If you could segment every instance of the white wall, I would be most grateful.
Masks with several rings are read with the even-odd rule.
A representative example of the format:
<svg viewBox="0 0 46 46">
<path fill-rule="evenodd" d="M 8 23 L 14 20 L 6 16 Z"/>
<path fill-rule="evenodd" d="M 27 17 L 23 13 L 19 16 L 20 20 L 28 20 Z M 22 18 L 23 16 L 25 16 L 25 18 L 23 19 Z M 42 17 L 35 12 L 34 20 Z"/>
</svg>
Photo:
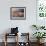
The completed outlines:
<svg viewBox="0 0 46 46">
<path fill-rule="evenodd" d="M 32 24 L 36 24 L 36 0 L 0 0 L 0 34 L 4 33 L 6 30 L 12 27 L 17 27 L 15 26 L 19 27 L 19 31 L 22 32 L 29 32 L 30 34 L 31 35 L 32 35 L 32 31 L 31 26 Z M 10 20 L 10 7 L 26 7 L 26 20 Z"/>
</svg>

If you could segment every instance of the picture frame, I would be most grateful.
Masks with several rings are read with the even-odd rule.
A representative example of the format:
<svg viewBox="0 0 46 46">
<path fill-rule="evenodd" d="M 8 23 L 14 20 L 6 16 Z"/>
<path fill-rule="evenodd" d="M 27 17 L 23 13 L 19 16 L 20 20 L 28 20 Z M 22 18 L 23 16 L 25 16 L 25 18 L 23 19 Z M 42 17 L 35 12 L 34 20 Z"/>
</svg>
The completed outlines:
<svg viewBox="0 0 46 46">
<path fill-rule="evenodd" d="M 26 18 L 26 7 L 11 7 L 10 10 L 10 19 L 13 20 L 25 20 Z"/>
<path fill-rule="evenodd" d="M 45 5 L 46 1 L 46 0 L 37 0 L 36 4 L 37 2 L 36 7 L 37 13 L 37 17 L 40 19 L 46 18 L 46 3 Z"/>
<path fill-rule="evenodd" d="M 46 21 L 46 3 L 45 5 L 46 1 L 46 0 L 37 0 L 36 3 L 36 12 L 37 10 L 36 15 L 36 24 L 39 25 L 44 25 L 42 26 L 46 25 L 45 23 Z"/>
</svg>

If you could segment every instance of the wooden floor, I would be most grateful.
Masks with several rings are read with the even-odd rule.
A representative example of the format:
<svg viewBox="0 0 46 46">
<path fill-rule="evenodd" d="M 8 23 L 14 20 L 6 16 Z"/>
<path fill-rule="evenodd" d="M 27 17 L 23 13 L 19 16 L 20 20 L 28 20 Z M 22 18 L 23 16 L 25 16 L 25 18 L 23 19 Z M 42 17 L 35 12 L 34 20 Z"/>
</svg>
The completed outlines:
<svg viewBox="0 0 46 46">
<path fill-rule="evenodd" d="M 7 46 L 16 46 L 14 41 L 14 43 L 11 42 L 10 44 L 9 42 Z M 30 46 L 37 46 L 37 43 L 32 43 L 34 42 L 30 43 Z M 2 44 L 0 41 L 0 46 L 4 46 L 4 45 L 3 41 Z M 46 44 L 45 42 L 44 45 L 41 46 L 46 46 Z M 24 44 L 24 46 L 25 46 L 25 45 Z"/>
</svg>

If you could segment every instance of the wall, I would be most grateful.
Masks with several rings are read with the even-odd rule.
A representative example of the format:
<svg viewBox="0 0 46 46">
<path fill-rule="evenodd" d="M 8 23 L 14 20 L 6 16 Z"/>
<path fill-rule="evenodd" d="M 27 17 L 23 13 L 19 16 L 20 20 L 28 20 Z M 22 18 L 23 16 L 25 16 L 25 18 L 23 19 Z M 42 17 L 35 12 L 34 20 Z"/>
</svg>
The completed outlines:
<svg viewBox="0 0 46 46">
<path fill-rule="evenodd" d="M 32 35 L 32 31 L 31 26 L 32 24 L 36 24 L 36 0 L 0 0 L 0 34 L 2 34 L 6 32 L 6 31 L 9 32 L 6 30 L 12 27 L 17 27 L 15 26 L 19 27 L 19 31 L 22 32 L 29 32 L 31 37 Z M 26 20 L 10 20 L 10 7 L 26 7 Z"/>
</svg>

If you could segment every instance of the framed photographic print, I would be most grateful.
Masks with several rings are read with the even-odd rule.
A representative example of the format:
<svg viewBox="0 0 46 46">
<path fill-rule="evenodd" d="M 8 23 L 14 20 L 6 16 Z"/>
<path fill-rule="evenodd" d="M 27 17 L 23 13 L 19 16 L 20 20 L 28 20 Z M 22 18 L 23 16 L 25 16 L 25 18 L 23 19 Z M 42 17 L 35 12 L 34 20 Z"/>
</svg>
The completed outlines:
<svg viewBox="0 0 46 46">
<path fill-rule="evenodd" d="M 25 20 L 26 18 L 26 7 L 11 7 L 10 10 L 10 19 L 13 20 Z"/>
</svg>

